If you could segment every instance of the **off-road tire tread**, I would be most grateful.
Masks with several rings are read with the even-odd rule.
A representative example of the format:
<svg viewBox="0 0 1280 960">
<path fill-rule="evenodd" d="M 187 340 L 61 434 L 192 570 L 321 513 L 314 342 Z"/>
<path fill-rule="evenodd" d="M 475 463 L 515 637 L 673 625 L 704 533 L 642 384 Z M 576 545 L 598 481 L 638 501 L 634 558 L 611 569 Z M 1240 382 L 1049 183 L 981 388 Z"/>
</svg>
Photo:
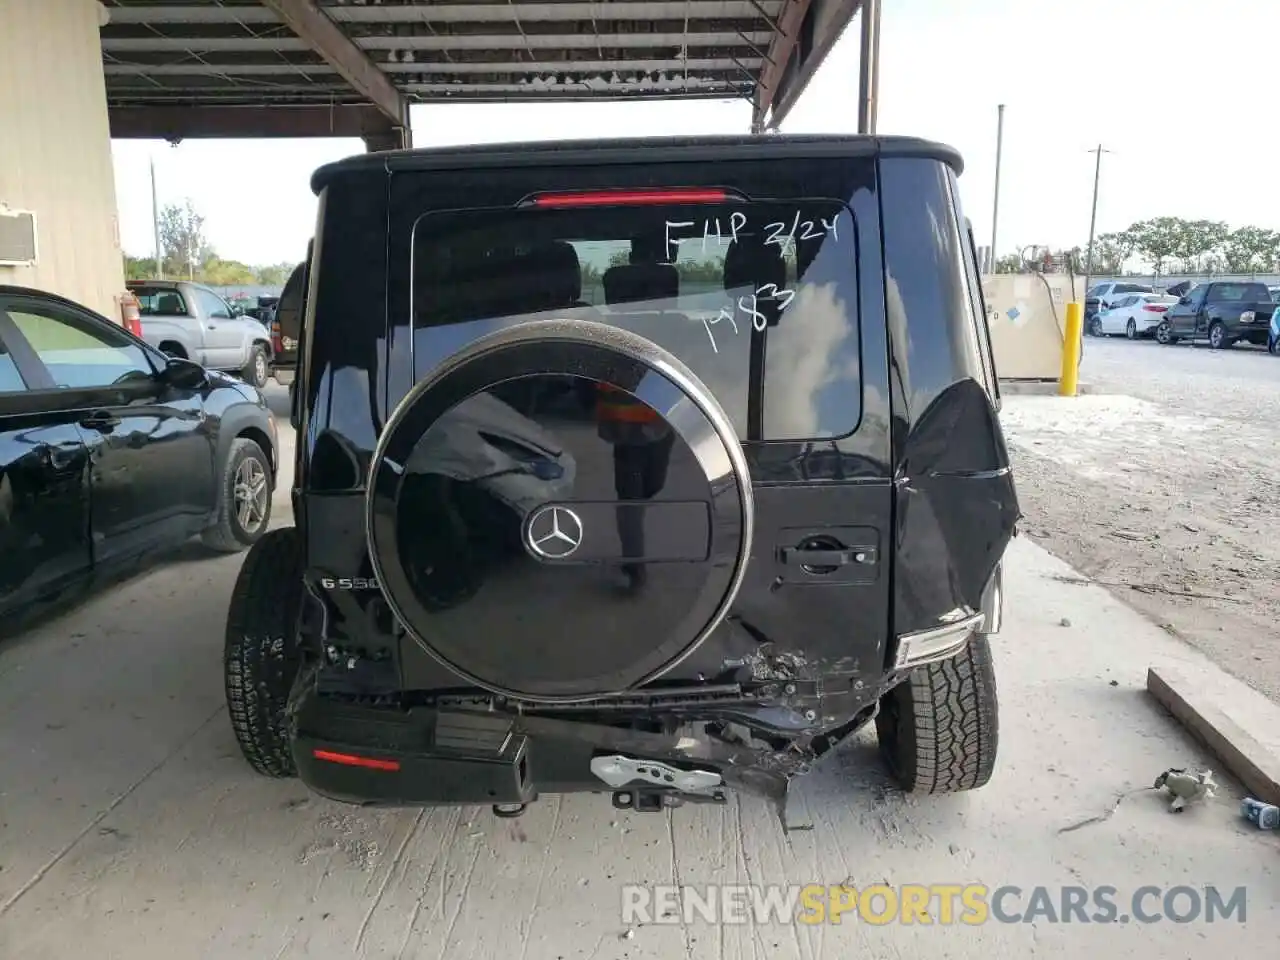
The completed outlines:
<svg viewBox="0 0 1280 960">
<path fill-rule="evenodd" d="M 897 698 L 897 715 L 902 728 L 895 730 L 885 724 L 877 724 L 882 751 L 886 752 L 891 770 L 907 791 L 926 794 L 957 792 L 981 788 L 991 779 L 998 750 L 998 699 L 988 637 L 976 633 L 962 651 L 949 659 L 915 668 L 909 679 L 886 695 Z"/>
<path fill-rule="evenodd" d="M 233 553 L 242 551 L 257 541 L 247 542 L 237 535 L 232 525 L 232 512 L 234 505 L 233 481 L 235 472 L 241 460 L 240 452 L 250 450 L 256 451 L 270 478 L 272 462 L 264 450 L 252 439 L 241 437 L 233 440 L 219 476 L 219 501 L 217 518 L 213 524 L 201 533 L 201 539 L 205 546 L 218 552 Z M 269 496 L 267 503 L 267 516 L 264 521 L 259 538 L 266 537 L 265 529 L 270 522 L 271 500 Z"/>
<path fill-rule="evenodd" d="M 286 645 L 295 643 L 296 613 L 301 600 L 302 582 L 301 544 L 296 528 L 288 527 L 268 531 L 247 553 L 235 585 L 229 606 L 224 648 L 224 675 L 226 702 L 231 725 L 244 757 L 256 771 L 268 777 L 285 778 L 297 775 L 287 730 L 286 707 L 293 677 Z"/>
</svg>

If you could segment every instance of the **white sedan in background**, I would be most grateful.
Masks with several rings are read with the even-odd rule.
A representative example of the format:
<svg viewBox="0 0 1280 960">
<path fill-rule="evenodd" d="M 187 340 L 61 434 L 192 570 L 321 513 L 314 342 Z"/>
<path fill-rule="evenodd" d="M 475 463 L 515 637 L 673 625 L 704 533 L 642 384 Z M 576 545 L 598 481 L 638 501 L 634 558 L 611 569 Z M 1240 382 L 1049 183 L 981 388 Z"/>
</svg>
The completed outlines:
<svg viewBox="0 0 1280 960">
<path fill-rule="evenodd" d="M 1178 302 L 1178 297 L 1156 293 L 1140 293 L 1126 295 L 1116 300 L 1109 309 L 1098 315 L 1099 332 L 1105 336 L 1125 335 L 1130 339 L 1152 337 L 1169 307 Z"/>
</svg>

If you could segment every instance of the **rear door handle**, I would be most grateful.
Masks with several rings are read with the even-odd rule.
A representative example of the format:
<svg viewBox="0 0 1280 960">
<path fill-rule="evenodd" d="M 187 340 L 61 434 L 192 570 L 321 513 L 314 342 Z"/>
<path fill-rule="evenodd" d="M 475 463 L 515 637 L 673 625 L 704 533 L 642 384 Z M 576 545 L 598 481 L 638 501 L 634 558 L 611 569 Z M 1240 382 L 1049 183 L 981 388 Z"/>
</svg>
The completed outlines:
<svg viewBox="0 0 1280 960">
<path fill-rule="evenodd" d="M 101 432 L 108 432 L 122 421 L 108 411 L 94 411 L 79 421 L 81 427 Z"/>
<path fill-rule="evenodd" d="M 871 565 L 877 563 L 877 549 L 873 547 L 855 547 L 843 549 L 806 549 L 793 547 L 782 549 L 782 563 L 816 567 L 838 567 L 852 564 Z"/>
</svg>

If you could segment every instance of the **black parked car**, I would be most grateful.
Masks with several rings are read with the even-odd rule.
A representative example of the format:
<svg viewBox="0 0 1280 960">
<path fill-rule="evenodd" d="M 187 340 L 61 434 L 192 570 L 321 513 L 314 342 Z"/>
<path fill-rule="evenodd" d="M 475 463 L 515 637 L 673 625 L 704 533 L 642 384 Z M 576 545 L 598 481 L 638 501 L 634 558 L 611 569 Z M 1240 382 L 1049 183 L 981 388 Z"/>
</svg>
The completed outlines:
<svg viewBox="0 0 1280 960">
<path fill-rule="evenodd" d="M 1266 285 L 1260 282 L 1216 281 L 1199 284 L 1184 295 L 1166 311 L 1164 320 L 1156 330 L 1156 339 L 1162 344 L 1174 344 L 1182 340 L 1207 340 L 1211 349 L 1226 349 L 1241 340 L 1258 345 L 1268 345 L 1269 324 L 1276 305 Z"/>
<path fill-rule="evenodd" d="M 999 396 L 973 240 L 958 201 L 959 156 L 945 146 L 904 138 L 773 136 L 515 145 L 369 155 L 320 169 L 312 181 L 323 200 L 293 413 L 308 435 L 296 462 L 296 526 L 271 531 L 246 555 L 228 613 L 225 680 L 232 726 L 249 763 L 268 776 L 300 775 L 317 792 L 355 803 L 486 804 L 513 816 L 541 794 L 603 790 L 622 808 L 651 812 L 685 801 L 723 802 L 730 787 L 784 798 L 791 779 L 873 720 L 889 767 L 909 790 L 967 790 L 985 785 L 996 762 L 998 714 L 989 636 L 1000 624 L 1002 558 L 1020 512 L 998 416 Z"/>
<path fill-rule="evenodd" d="M 0 285 L 0 612 L 6 628 L 62 597 L 199 535 L 214 549 L 236 552 L 258 541 L 267 528 L 278 462 L 274 422 L 259 393 L 248 385 L 184 359 L 169 358 L 114 323 L 71 301 L 36 290 Z"/>
</svg>

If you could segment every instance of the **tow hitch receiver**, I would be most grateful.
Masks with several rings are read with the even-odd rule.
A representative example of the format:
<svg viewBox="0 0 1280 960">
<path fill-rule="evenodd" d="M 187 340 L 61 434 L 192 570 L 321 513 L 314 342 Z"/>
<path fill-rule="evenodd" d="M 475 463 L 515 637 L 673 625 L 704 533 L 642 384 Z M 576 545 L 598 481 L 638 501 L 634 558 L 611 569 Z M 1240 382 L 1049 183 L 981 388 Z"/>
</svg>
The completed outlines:
<svg viewBox="0 0 1280 960">
<path fill-rule="evenodd" d="M 724 803 L 723 779 L 718 772 L 707 770 L 685 770 L 659 762 L 632 758 L 619 755 L 609 755 L 592 758 L 591 771 L 608 785 L 615 788 L 611 799 L 615 808 L 650 813 L 677 806 L 685 802 L 698 803 Z"/>
</svg>

